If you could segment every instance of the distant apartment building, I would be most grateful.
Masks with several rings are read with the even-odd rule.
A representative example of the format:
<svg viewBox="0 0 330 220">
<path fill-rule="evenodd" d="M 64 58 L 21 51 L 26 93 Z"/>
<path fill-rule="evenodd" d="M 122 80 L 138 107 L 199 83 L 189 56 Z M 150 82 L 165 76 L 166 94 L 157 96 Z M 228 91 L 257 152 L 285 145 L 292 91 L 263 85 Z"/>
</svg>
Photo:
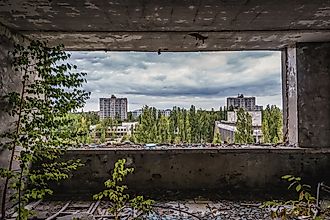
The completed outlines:
<svg viewBox="0 0 330 220">
<path fill-rule="evenodd" d="M 136 109 L 138 110 L 131 111 L 132 115 L 133 118 L 136 119 L 143 113 L 143 109 Z"/>
<path fill-rule="evenodd" d="M 237 120 L 237 112 L 239 108 L 241 108 L 248 112 L 252 119 L 252 125 L 253 135 L 255 143 L 259 143 L 262 138 L 262 106 L 256 105 L 256 97 L 246 97 L 242 94 L 237 97 L 231 97 L 227 98 L 227 121 L 220 121 L 222 122 L 216 121 L 215 124 L 215 131 L 219 133 L 223 141 L 230 143 L 234 142 L 234 135 L 237 130 L 236 126 Z"/>
<path fill-rule="evenodd" d="M 166 109 L 164 110 L 160 110 L 160 114 L 164 115 L 165 117 L 169 117 L 171 114 L 172 110 L 170 109 Z"/>
<path fill-rule="evenodd" d="M 121 120 L 125 120 L 127 119 L 127 115 L 128 103 L 127 98 L 117 98 L 113 95 L 112 94 L 111 98 L 100 98 L 99 102 L 100 106 L 100 110 L 99 115 L 100 115 L 100 119 L 103 119 L 109 117 L 113 119 L 117 118 Z"/>
<path fill-rule="evenodd" d="M 247 111 L 260 111 L 262 110 L 262 106 L 260 106 L 256 105 L 256 98 L 254 97 L 244 97 L 244 95 L 242 94 L 240 94 L 236 97 L 228 97 L 227 100 L 227 107 L 229 110 L 232 106 L 233 109 L 237 109 L 242 108 Z"/>
<path fill-rule="evenodd" d="M 163 110 L 157 110 L 157 116 L 159 112 L 160 114 L 166 116 L 164 117 L 169 117 L 172 111 L 171 109 L 167 109 Z M 131 112 L 132 113 L 132 117 L 135 119 L 136 119 L 143 113 L 143 109 L 138 109 Z"/>
<path fill-rule="evenodd" d="M 111 135 L 115 135 L 117 137 L 122 137 L 126 135 L 129 136 L 131 136 L 133 131 L 135 131 L 138 124 L 137 122 L 124 122 L 120 125 L 116 126 L 108 127 L 106 131 L 106 138 L 111 137 Z M 95 125 L 91 125 L 90 127 L 90 131 L 95 131 L 96 133 L 97 126 Z M 97 133 L 97 136 L 100 137 L 101 133 Z"/>
</svg>

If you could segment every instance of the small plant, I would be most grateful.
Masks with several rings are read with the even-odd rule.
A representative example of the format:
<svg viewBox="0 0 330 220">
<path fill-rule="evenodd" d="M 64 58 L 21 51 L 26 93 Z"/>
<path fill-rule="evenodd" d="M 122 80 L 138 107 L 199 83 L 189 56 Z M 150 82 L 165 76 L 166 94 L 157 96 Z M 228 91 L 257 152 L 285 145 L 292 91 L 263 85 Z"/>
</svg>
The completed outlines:
<svg viewBox="0 0 330 220">
<path fill-rule="evenodd" d="M 129 207 L 133 209 L 133 214 L 132 219 L 138 219 L 142 214 L 147 214 L 151 211 L 154 201 L 149 199 L 147 200 L 142 196 L 137 196 L 131 199 L 129 194 L 123 192 L 129 188 L 125 185 L 121 184 L 123 182 L 127 175 L 134 172 L 134 168 L 129 168 L 125 167 L 126 159 L 119 159 L 115 164 L 111 179 L 107 180 L 104 184 L 107 189 L 93 196 L 93 199 L 97 200 L 101 200 L 107 198 L 113 205 L 107 210 L 114 215 L 114 220 L 119 220 L 124 209 Z"/>
<path fill-rule="evenodd" d="M 317 217 L 318 209 L 317 211 L 316 201 L 315 197 L 311 195 L 310 189 L 311 191 L 311 185 L 303 184 L 300 177 L 296 177 L 292 175 L 286 175 L 281 177 L 282 179 L 288 181 L 290 184 L 287 189 L 293 189 L 297 192 L 298 196 L 297 200 L 282 201 L 274 200 L 265 202 L 261 207 L 271 208 L 271 218 L 274 219 L 284 219 L 282 220 L 293 218 L 302 217 L 302 216 L 314 219 L 318 218 Z"/>
</svg>

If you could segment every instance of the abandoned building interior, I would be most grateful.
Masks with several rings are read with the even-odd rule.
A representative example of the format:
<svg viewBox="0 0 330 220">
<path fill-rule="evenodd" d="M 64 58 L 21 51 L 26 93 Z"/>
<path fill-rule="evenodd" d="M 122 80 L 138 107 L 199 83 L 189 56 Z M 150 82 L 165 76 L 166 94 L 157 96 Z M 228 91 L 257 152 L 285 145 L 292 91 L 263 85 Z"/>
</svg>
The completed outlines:
<svg viewBox="0 0 330 220">
<path fill-rule="evenodd" d="M 330 167 L 330 0 L 281 0 L 172 0 L 137 0 L 133 1 L 115 0 L 87 0 L 79 1 L 57 0 L 12 0 L 0 2 L 0 97 L 11 91 L 20 90 L 20 74 L 12 69 L 8 53 L 15 43 L 26 44 L 33 39 L 45 41 L 50 45 L 64 44 L 67 51 L 145 51 L 158 53 L 190 51 L 230 51 L 253 50 L 276 50 L 282 53 L 282 77 L 284 145 L 272 148 L 254 147 L 250 149 L 173 149 L 164 150 L 132 149 L 113 150 L 105 149 L 83 149 L 69 150 L 64 157 L 80 158 L 85 162 L 85 166 L 77 171 L 72 178 L 54 186 L 55 190 L 54 196 L 61 199 L 80 198 L 98 192 L 109 175 L 109 171 L 117 159 L 127 158 L 136 169 L 135 173 L 128 177 L 127 183 L 130 190 L 139 192 L 154 193 L 161 192 L 166 194 L 169 190 L 176 190 L 196 195 L 208 192 L 229 192 L 230 197 L 239 197 L 275 194 L 284 189 L 280 177 L 289 174 L 300 176 L 313 186 L 320 182 L 330 183 L 329 171 Z M 0 107 L 0 132 L 5 132 L 13 120 Z M 0 167 L 7 167 L 9 152 L 0 150 Z"/>
</svg>

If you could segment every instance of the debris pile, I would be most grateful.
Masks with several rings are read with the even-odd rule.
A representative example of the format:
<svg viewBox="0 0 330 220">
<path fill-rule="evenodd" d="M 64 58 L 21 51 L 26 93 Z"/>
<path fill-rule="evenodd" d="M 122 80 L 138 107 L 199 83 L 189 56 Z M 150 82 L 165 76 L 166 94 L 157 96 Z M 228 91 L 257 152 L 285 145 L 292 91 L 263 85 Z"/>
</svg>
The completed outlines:
<svg viewBox="0 0 330 220">
<path fill-rule="evenodd" d="M 265 209 L 260 208 L 261 203 L 255 202 L 250 202 L 230 201 L 224 200 L 218 201 L 198 200 L 194 200 L 161 202 L 157 202 L 154 206 L 152 212 L 143 217 L 143 219 L 154 220 L 168 220 L 172 219 L 193 220 L 204 220 L 208 219 L 217 220 L 231 219 L 235 220 L 242 219 L 248 220 L 265 219 L 270 219 L 269 212 Z M 111 203 L 104 201 L 38 201 L 34 207 L 33 203 L 30 205 L 35 213 L 35 219 L 42 219 L 51 220 L 55 219 L 60 220 L 68 220 L 75 219 L 92 220 L 96 219 L 101 220 L 113 219 L 113 215 L 108 212 L 108 208 L 111 207 Z M 128 208 L 122 209 L 121 219 L 132 219 L 131 217 L 134 210 Z"/>
<path fill-rule="evenodd" d="M 98 144 L 83 145 L 74 149 L 115 149 L 113 150 L 120 149 L 136 149 L 140 150 L 145 149 L 152 150 L 156 150 L 179 149 L 259 149 L 263 148 L 270 149 L 277 149 L 282 148 L 287 149 L 295 146 L 282 145 L 278 144 L 213 144 L 209 143 L 191 144 L 186 143 L 180 144 L 157 144 L 151 143 L 145 144 L 123 143 L 118 144 L 108 143 Z"/>
</svg>

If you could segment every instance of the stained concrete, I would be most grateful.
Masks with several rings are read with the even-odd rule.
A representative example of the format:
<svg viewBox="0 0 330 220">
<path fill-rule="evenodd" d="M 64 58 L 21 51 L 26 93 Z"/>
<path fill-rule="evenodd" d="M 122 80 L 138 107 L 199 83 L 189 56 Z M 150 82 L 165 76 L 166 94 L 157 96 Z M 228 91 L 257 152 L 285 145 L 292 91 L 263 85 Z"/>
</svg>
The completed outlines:
<svg viewBox="0 0 330 220">
<path fill-rule="evenodd" d="M 71 150 L 67 152 L 66 158 L 80 158 L 85 165 L 73 174 L 72 178 L 56 185 L 55 194 L 57 198 L 83 198 L 88 199 L 93 194 L 103 189 L 103 182 L 109 178 L 115 161 L 121 158 L 126 158 L 129 166 L 135 168 L 135 172 L 127 177 L 127 183 L 130 190 L 140 193 L 153 194 L 163 195 L 168 198 L 173 192 L 180 191 L 190 196 L 205 194 L 233 198 L 237 197 L 242 198 L 251 196 L 255 199 L 259 196 L 264 197 L 271 195 L 277 197 L 282 193 L 287 194 L 287 183 L 281 180 L 281 176 L 288 174 L 299 176 L 314 187 L 320 181 L 330 182 L 330 176 L 326 174 L 330 168 L 330 150 L 318 150 L 294 148 L 264 149 L 220 149 L 216 150 L 204 149 L 145 150 Z"/>
<path fill-rule="evenodd" d="M 299 147 L 330 147 L 330 43 L 300 43 L 296 45 L 297 75 L 298 99 L 297 105 L 298 119 L 298 125 Z"/>
<path fill-rule="evenodd" d="M 204 32 L 197 32 L 208 38 L 203 42 L 189 35 L 196 32 L 106 32 L 72 32 L 68 33 L 56 32 L 42 32 L 38 33 L 30 32 L 23 32 L 25 36 L 31 39 L 38 39 L 47 41 L 52 45 L 57 45 L 63 42 L 68 50 L 82 50 L 93 51 L 97 50 L 128 51 L 137 51 L 156 52 L 159 48 L 161 52 L 174 51 L 174 52 L 195 51 L 225 51 L 248 50 L 278 50 L 283 48 L 296 42 L 314 41 L 318 41 L 322 39 L 330 39 L 330 31 L 269 31 L 265 32 L 259 31 L 244 31 Z"/>
<path fill-rule="evenodd" d="M 199 51 L 257 49 L 280 49 L 298 42 L 317 42 L 330 40 L 330 0 L 299 1 L 291 0 L 284 1 L 270 0 L 175 0 L 171 1 L 159 0 L 136 0 L 132 1 L 118 0 L 89 0 L 79 1 L 45 0 L 39 1 L 29 0 L 0 1 L 0 23 L 13 30 L 17 31 L 31 39 L 39 39 L 48 40 L 50 44 L 64 43 L 69 50 L 83 50 L 158 51 L 158 49 L 172 51 Z M 190 35 L 192 33 L 196 33 L 206 38 L 204 42 Z"/>
<path fill-rule="evenodd" d="M 21 73 L 14 71 L 11 65 L 11 56 L 9 55 L 9 51 L 13 51 L 15 43 L 25 44 L 29 41 L 22 36 L 7 29 L 7 28 L 0 25 L 0 134 L 7 132 L 15 128 L 15 118 L 11 117 L 6 110 L 8 110 L 8 104 L 3 97 L 10 92 L 14 91 L 18 92 L 22 89 L 21 82 Z M 11 152 L 1 147 L 0 148 L 0 168 L 8 168 L 9 160 Z M 0 195 L 2 195 L 4 180 L 0 178 Z M 15 170 L 19 169 L 18 163 L 14 160 L 13 166 Z M 0 203 L 1 206 L 1 200 Z"/>
<path fill-rule="evenodd" d="M 297 102 L 297 74 L 296 51 L 296 47 L 289 47 L 282 51 L 282 87 L 283 107 L 283 111 L 284 141 L 292 145 L 298 146 L 298 125 Z"/>
</svg>

